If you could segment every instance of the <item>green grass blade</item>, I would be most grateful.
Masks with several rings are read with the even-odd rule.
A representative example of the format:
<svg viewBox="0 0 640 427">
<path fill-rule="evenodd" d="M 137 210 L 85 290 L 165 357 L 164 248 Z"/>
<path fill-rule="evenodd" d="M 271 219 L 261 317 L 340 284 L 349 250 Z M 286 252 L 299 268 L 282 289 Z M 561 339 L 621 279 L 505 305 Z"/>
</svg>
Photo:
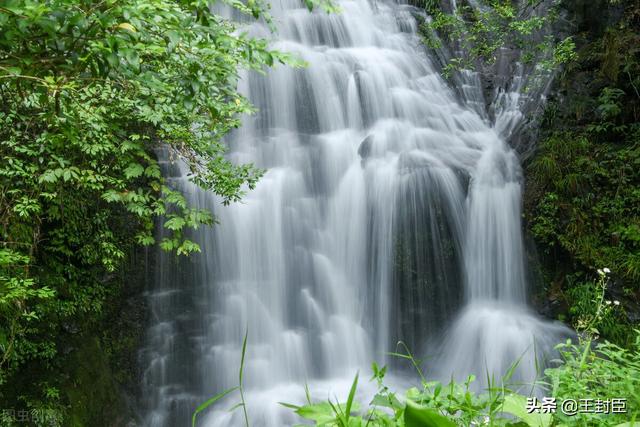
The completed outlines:
<svg viewBox="0 0 640 427">
<path fill-rule="evenodd" d="M 246 351 L 248 336 L 248 327 L 247 327 L 243 341 L 241 356 L 241 360 L 239 372 L 239 387 L 238 387 L 240 394 L 241 400 L 241 404 L 245 421 L 245 426 L 248 427 L 250 425 L 244 396 L 243 383 L 243 376 Z"/>
<path fill-rule="evenodd" d="M 311 397 L 308 385 L 309 384 L 305 382 L 305 396 L 308 404 L 311 405 Z"/>
<path fill-rule="evenodd" d="M 238 389 L 238 387 L 233 387 L 218 394 L 199 405 L 194 412 L 192 416 L 192 427 L 195 427 L 196 423 L 196 417 L 199 413 L 203 411 L 213 404 L 227 395 L 232 392 Z"/>
<path fill-rule="evenodd" d="M 248 336 L 248 328 L 246 329 L 243 341 L 241 356 L 241 360 L 239 372 L 239 382 L 241 388 L 242 386 L 243 380 L 244 366 L 246 351 L 247 342 Z"/>
<path fill-rule="evenodd" d="M 290 409 L 297 410 L 301 408 L 301 406 L 296 405 L 284 402 L 278 402 L 278 404 Z"/>
<path fill-rule="evenodd" d="M 347 424 L 350 416 L 351 410 L 357 387 L 359 372 L 357 372 L 351 387 L 348 398 L 346 403 L 346 407 L 345 416 Z"/>
<path fill-rule="evenodd" d="M 245 405 L 241 402 L 238 403 L 229 409 L 228 412 L 232 412 L 236 410 L 238 408 L 243 406 Z"/>
</svg>

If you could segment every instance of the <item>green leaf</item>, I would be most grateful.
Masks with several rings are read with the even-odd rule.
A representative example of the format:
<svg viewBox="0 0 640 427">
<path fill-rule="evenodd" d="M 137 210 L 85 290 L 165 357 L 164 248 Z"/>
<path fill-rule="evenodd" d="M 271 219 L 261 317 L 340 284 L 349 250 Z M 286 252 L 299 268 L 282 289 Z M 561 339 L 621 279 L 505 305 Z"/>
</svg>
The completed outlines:
<svg viewBox="0 0 640 427">
<path fill-rule="evenodd" d="M 241 355 L 240 367 L 239 372 L 239 382 L 240 386 L 242 386 L 243 380 L 244 367 L 246 352 L 248 336 L 248 329 L 247 329 L 244 336 L 243 341 Z"/>
<path fill-rule="evenodd" d="M 353 403 L 357 386 L 358 381 L 359 373 L 356 373 L 356 375 L 352 384 L 348 397 L 346 404 L 345 415 L 346 421 L 348 422 L 350 416 Z"/>
<path fill-rule="evenodd" d="M 535 413 L 528 413 L 527 409 L 527 398 L 523 396 L 515 394 L 510 394 L 505 397 L 502 409 L 503 412 L 508 413 L 517 417 L 531 427 L 546 427 L 550 425 L 552 417 L 551 414 Z"/>
<path fill-rule="evenodd" d="M 161 250 L 168 251 L 172 250 L 177 247 L 179 243 L 174 239 L 165 238 L 164 237 L 160 243 Z"/>
<path fill-rule="evenodd" d="M 410 400 L 407 400 L 404 414 L 406 427 L 457 427 L 456 423 L 441 415 L 437 411 L 419 405 Z"/>
<path fill-rule="evenodd" d="M 177 255 L 188 255 L 195 252 L 201 252 L 201 250 L 200 246 L 196 243 L 189 240 L 184 240 L 177 250 Z"/>
<path fill-rule="evenodd" d="M 118 24 L 118 28 L 133 32 L 137 32 L 134 26 L 129 23 L 125 23 Z"/>
<path fill-rule="evenodd" d="M 155 239 L 152 234 L 146 233 L 141 233 L 136 236 L 137 243 L 144 246 L 148 246 L 151 245 L 155 243 Z"/>
<path fill-rule="evenodd" d="M 322 402 L 317 404 L 305 405 L 296 410 L 295 412 L 302 417 L 309 420 L 315 421 L 319 425 L 323 425 L 331 422 L 335 420 L 335 416 L 331 404 L 328 402 Z"/>
<path fill-rule="evenodd" d="M 402 404 L 394 394 L 390 393 L 391 394 L 376 394 L 371 401 L 370 405 L 381 407 L 385 407 L 390 408 L 396 410 L 402 408 Z"/>
<path fill-rule="evenodd" d="M 168 220 L 164 223 L 164 227 L 171 230 L 175 231 L 180 230 L 184 227 L 186 223 L 185 219 L 184 219 L 180 217 L 175 217 Z"/>
<path fill-rule="evenodd" d="M 39 182 L 42 183 L 52 183 L 56 182 L 58 178 L 56 172 L 53 170 L 46 170 L 39 178 Z"/>
<path fill-rule="evenodd" d="M 166 35 L 168 39 L 167 48 L 169 52 L 172 52 L 180 41 L 181 37 L 179 33 L 177 31 L 171 30 L 166 32 Z"/>
<path fill-rule="evenodd" d="M 278 402 L 280 405 L 290 409 L 297 410 L 301 408 L 299 405 L 290 404 L 285 402 Z"/>
<path fill-rule="evenodd" d="M 144 173 L 145 169 L 141 164 L 135 163 L 130 163 L 124 171 L 124 174 L 127 179 L 135 178 L 140 176 Z"/>
<path fill-rule="evenodd" d="M 145 169 L 145 176 L 152 178 L 160 178 L 161 176 L 161 172 L 159 166 L 156 164 L 152 164 Z"/>
<path fill-rule="evenodd" d="M 115 202 L 119 202 L 123 200 L 122 195 L 117 192 L 113 190 L 109 190 L 105 192 L 101 195 L 102 199 L 110 203 Z"/>
<path fill-rule="evenodd" d="M 19 75 L 22 73 L 22 69 L 18 67 L 12 66 L 13 67 L 9 67 L 5 68 L 12 74 L 15 75 Z"/>
</svg>

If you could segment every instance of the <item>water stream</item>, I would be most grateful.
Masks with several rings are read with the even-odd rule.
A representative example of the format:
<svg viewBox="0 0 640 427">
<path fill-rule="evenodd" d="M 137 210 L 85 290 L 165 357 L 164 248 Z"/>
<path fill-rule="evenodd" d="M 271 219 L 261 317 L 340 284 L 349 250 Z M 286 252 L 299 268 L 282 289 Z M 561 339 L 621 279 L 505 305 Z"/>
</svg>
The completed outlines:
<svg viewBox="0 0 640 427">
<path fill-rule="evenodd" d="M 518 358 L 522 357 L 517 377 L 526 382 L 535 378 L 535 360 L 561 338 L 565 328 L 539 319 L 527 307 L 526 269 L 521 228 L 522 173 L 517 154 L 505 143 L 521 116 L 518 91 L 502 93 L 497 113 L 486 112 L 479 80 L 473 73 L 461 74 L 456 92 L 443 80 L 437 65 L 418 40 L 411 7 L 386 1 L 340 0 L 341 14 L 309 13 L 297 0 L 276 1 L 273 12 L 278 30 L 275 48 L 296 53 L 310 64 L 302 70 L 279 66 L 264 75 L 244 74 L 240 88 L 259 110 L 229 137 L 230 157 L 238 163 L 252 162 L 267 171 L 256 188 L 239 203 L 223 207 L 213 194 L 197 190 L 167 153 L 162 153 L 165 175 L 195 205 L 212 209 L 221 223 L 212 229 L 200 229 L 194 236 L 203 249 L 200 255 L 178 261 L 171 255 L 157 254 L 153 287 L 147 296 L 151 317 L 146 347 L 142 349 L 144 426 L 189 426 L 192 410 L 205 399 L 237 384 L 242 338 L 248 329 L 245 381 L 247 405 L 252 425 L 270 427 L 290 425 L 300 420 L 276 402 L 303 403 L 305 382 L 318 399 L 345 395 L 357 370 L 367 378 L 371 362 L 398 365 L 387 355 L 401 339 L 418 355 L 429 355 L 428 374 L 445 379 L 474 373 L 483 378 L 486 368 L 498 377 Z M 200 426 L 242 426 L 241 411 L 229 412 L 233 398 L 205 415 Z M 265 27 L 255 24 L 253 34 L 270 36 Z M 402 384 L 404 375 L 400 372 L 389 380 Z"/>
</svg>

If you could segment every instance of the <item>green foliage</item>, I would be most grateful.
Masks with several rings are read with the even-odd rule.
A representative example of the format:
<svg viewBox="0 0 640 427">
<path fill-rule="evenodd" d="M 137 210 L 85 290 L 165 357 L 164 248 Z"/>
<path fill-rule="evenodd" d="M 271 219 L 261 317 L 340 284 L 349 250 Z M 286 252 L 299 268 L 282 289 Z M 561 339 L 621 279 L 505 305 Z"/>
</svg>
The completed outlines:
<svg viewBox="0 0 640 427">
<path fill-rule="evenodd" d="M 525 62 L 529 62 L 538 57 L 543 68 L 552 69 L 575 59 L 575 44 L 570 36 L 560 40 L 545 34 L 544 29 L 558 18 L 559 2 L 555 2 L 549 11 L 539 13 L 542 2 L 526 2 L 520 8 L 508 0 L 483 0 L 478 7 L 462 3 L 454 13 L 444 12 L 436 2 L 426 2 L 425 9 L 432 19 L 421 24 L 421 32 L 427 45 L 432 48 L 439 48 L 443 40 L 448 43 L 457 43 L 461 53 L 450 59 L 443 69 L 443 74 L 448 77 L 453 72 L 464 68 L 473 69 L 478 63 L 485 65 L 494 63 L 498 56 L 498 51 L 503 48 L 515 48 L 521 50 L 521 59 Z"/>
<path fill-rule="evenodd" d="M 593 313 L 592 295 L 597 294 L 598 284 L 590 275 L 597 266 L 607 266 L 614 272 L 606 291 L 606 299 L 621 303 L 601 326 L 601 335 L 617 344 L 628 345 L 633 341 L 630 324 L 636 316 L 640 274 L 640 175 L 637 168 L 640 163 L 640 49 L 640 7 L 637 2 L 623 0 L 611 5 L 605 4 L 598 17 L 592 17 L 591 23 L 603 22 L 600 31 L 590 25 L 586 32 L 574 34 L 577 57 L 558 79 L 556 97 L 548 104 L 541 124 L 542 137 L 536 154 L 526 167 L 527 189 L 525 200 L 527 222 L 542 253 L 554 297 L 560 296 L 566 307 L 565 313 L 573 323 Z"/>
<path fill-rule="evenodd" d="M 640 278 L 640 192 L 638 188 L 640 177 L 637 166 L 640 162 L 640 141 L 633 135 L 627 136 L 634 141 L 625 142 L 603 143 L 592 133 L 578 134 L 566 132 L 554 134 L 542 142 L 537 155 L 529 167 L 529 197 L 535 200 L 535 206 L 529 210 L 528 217 L 531 231 L 542 249 L 545 257 L 555 259 L 567 278 L 564 283 L 566 300 L 569 304 L 569 312 L 574 317 L 589 307 L 589 298 L 585 299 L 582 295 L 590 294 L 595 285 L 589 278 L 589 271 L 598 265 L 608 265 L 619 280 L 617 292 L 632 298 L 640 290 L 637 285 Z M 619 328 L 612 323 L 604 336 L 619 343 L 622 335 L 614 330 Z M 617 315 L 616 320 L 622 327 L 627 323 L 623 315 Z M 579 267 L 571 271 L 567 258 Z M 599 127 L 607 127 L 607 123 L 597 122 Z M 618 299 L 625 303 L 621 294 Z"/>
<path fill-rule="evenodd" d="M 570 319 L 575 330 L 588 334 L 591 339 L 603 336 L 615 342 L 624 343 L 630 338 L 630 327 L 626 319 L 624 308 L 620 305 L 620 301 L 606 299 L 606 294 L 609 283 L 609 269 L 599 270 L 599 279 L 594 281 L 571 283 L 566 292 L 567 299 L 573 302 L 569 309 Z"/>
<path fill-rule="evenodd" d="M 640 221 L 640 193 L 634 184 L 639 182 L 640 176 L 635 165 L 640 163 L 640 148 L 636 140 L 630 145 L 593 143 L 593 136 L 582 136 L 566 133 L 553 135 L 541 143 L 538 154 L 529 169 L 534 190 L 543 192 L 538 200 L 535 215 L 531 221 L 533 234 L 551 251 L 556 245 L 571 253 L 579 261 L 589 268 L 599 265 L 609 265 L 616 272 L 634 280 L 640 277 L 640 269 L 638 253 L 638 225 Z"/>
<path fill-rule="evenodd" d="M 309 396 L 307 404 L 300 406 L 285 404 L 300 416 L 318 426 L 336 427 L 357 426 L 401 427 L 516 426 L 544 427 L 551 426 L 581 426 L 596 425 L 620 427 L 633 424 L 640 413 L 640 331 L 636 331 L 636 343 L 632 349 L 625 349 L 609 343 L 599 344 L 596 349 L 591 349 L 591 341 L 574 344 L 568 342 L 559 346 L 561 357 L 557 367 L 547 369 L 545 381 L 540 383 L 549 397 L 553 397 L 558 405 L 555 413 L 528 409 L 528 397 L 511 390 L 505 385 L 510 375 L 504 377 L 501 385 L 492 385 L 482 392 L 477 393 L 471 390 L 472 376 L 461 385 L 452 381 L 446 385 L 425 380 L 422 372 L 418 371 L 422 386 L 410 388 L 401 397 L 384 385 L 385 368 L 381 369 L 374 363 L 372 380 L 377 382 L 379 390 L 367 407 L 350 413 L 347 424 L 343 416 L 355 393 L 353 386 L 346 404 L 328 401 L 312 403 Z M 560 404 L 566 400 L 578 401 L 582 398 L 597 400 L 626 399 L 626 413 L 580 413 L 572 415 L 564 415 Z M 411 354 L 403 355 L 413 360 Z M 356 409 L 361 406 L 351 403 Z"/>
<path fill-rule="evenodd" d="M 135 245 L 158 245 L 181 256 L 200 250 L 197 244 L 184 237 L 187 230 L 214 223 L 211 213 L 189 206 L 182 194 L 169 188 L 162 175 L 154 152 L 161 147 L 170 153 L 171 160 L 184 162 L 194 183 L 218 194 L 225 204 L 241 199 L 244 189 L 253 188 L 262 172 L 251 165 L 235 165 L 226 160 L 222 137 L 239 123 L 239 114 L 252 112 L 252 107 L 235 89 L 240 68 L 260 71 L 276 62 L 298 64 L 291 56 L 269 49 L 266 41 L 249 37 L 231 22 L 211 13 L 208 1 L 133 0 L 115 1 L 35 0 L 7 0 L 0 7 L 0 165 L 0 383 L 3 400 L 16 399 L 18 379 L 34 382 L 20 405 L 29 405 L 30 399 L 55 400 L 38 388 L 38 380 L 22 374 L 27 365 L 32 373 L 55 371 L 64 330 L 93 331 L 104 317 L 106 301 L 121 292 L 121 283 L 116 274 Z M 266 7 L 261 1 L 227 2 L 249 17 L 269 19 Z M 154 224 L 164 216 L 164 240 L 155 243 Z"/>
<path fill-rule="evenodd" d="M 560 399 L 574 399 L 581 396 L 587 396 L 603 400 L 617 399 L 622 398 L 626 400 L 627 413 L 619 414 L 601 414 L 582 412 L 572 416 L 568 416 L 560 412 L 554 415 L 558 425 L 579 425 L 617 426 L 629 421 L 635 421 L 636 426 L 640 417 L 640 333 L 635 331 L 635 341 L 629 350 L 607 342 L 599 344 L 592 350 L 591 340 L 579 345 L 568 342 L 558 347 L 561 353 L 561 365 L 555 368 L 547 369 L 545 373 L 547 377 L 550 393 Z"/>
<path fill-rule="evenodd" d="M 633 423 L 640 415 L 640 330 L 633 330 L 631 345 L 626 348 L 621 347 L 606 341 L 598 344 L 593 349 L 593 344 L 604 329 L 612 326 L 611 317 L 620 302 L 605 300 L 605 293 L 609 278 L 610 270 L 606 268 L 597 270 L 599 275 L 589 308 L 582 308 L 578 303 L 575 307 L 581 314 L 574 323 L 578 336 L 578 344 L 572 344 L 570 340 L 557 347 L 561 355 L 560 366 L 545 370 L 547 388 L 552 395 L 564 400 L 569 399 L 576 400 L 574 396 L 596 396 L 601 401 L 625 400 L 626 410 L 622 413 L 614 412 L 606 415 L 584 411 L 573 414 L 558 413 L 556 417 L 559 425 L 594 425 L 617 426 L 629 420 Z M 613 327 L 619 325 L 613 321 Z"/>
<path fill-rule="evenodd" d="M 371 381 L 377 382 L 378 390 L 366 409 L 360 409 L 361 405 L 353 401 L 356 390 L 358 377 L 355 378 L 346 403 L 327 401 L 313 403 L 308 396 L 306 405 L 300 406 L 285 404 L 303 418 L 314 422 L 314 425 L 345 427 L 351 426 L 420 427 L 444 427 L 480 425 L 494 425 L 499 426 L 516 425 L 512 418 L 519 415 L 526 406 L 526 398 L 513 394 L 507 387 L 491 385 L 486 393 L 475 393 L 472 388 L 475 378 L 471 375 L 462 385 L 452 381 L 446 385 L 436 381 L 428 381 L 420 368 L 420 361 L 416 360 L 403 343 L 398 343 L 407 353 L 396 353 L 392 355 L 408 360 L 415 369 L 420 380 L 420 386 L 410 388 L 402 396 L 391 390 L 383 383 L 387 367 L 380 368 L 376 363 L 372 365 L 373 374 Z M 550 424 L 535 424 L 534 421 L 547 420 L 547 416 L 539 414 L 522 414 L 522 419 L 537 426 Z M 519 409 L 520 398 L 524 399 L 525 404 Z M 510 377 L 511 370 L 503 379 L 505 383 Z"/>
<path fill-rule="evenodd" d="M 559 79 L 557 91 L 562 95 L 548 105 L 542 120 L 542 137 L 536 154 L 527 166 L 527 191 L 525 195 L 527 222 L 541 250 L 551 280 L 556 282 L 549 287 L 565 303 L 567 315 L 572 322 L 593 314 L 593 295 L 598 293 L 598 281 L 591 278 L 591 272 L 598 266 L 607 266 L 614 272 L 605 299 L 619 301 L 620 306 L 608 316 L 601 326 L 602 336 L 618 344 L 629 345 L 633 340 L 629 326 L 640 290 L 640 190 L 640 125 L 640 96 L 638 92 L 640 69 L 640 29 L 637 18 L 640 12 L 637 2 L 623 1 L 613 7 L 623 8 L 624 13 L 602 30 L 601 34 L 578 34 L 573 38 L 579 47 L 577 58 Z"/>
</svg>

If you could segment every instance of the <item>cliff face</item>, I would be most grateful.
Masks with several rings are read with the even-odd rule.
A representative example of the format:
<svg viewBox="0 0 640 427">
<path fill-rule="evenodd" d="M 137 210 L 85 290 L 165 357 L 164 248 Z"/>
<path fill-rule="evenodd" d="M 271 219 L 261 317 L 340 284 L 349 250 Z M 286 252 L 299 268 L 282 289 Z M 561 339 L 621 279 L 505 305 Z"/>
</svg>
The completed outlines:
<svg viewBox="0 0 640 427">
<path fill-rule="evenodd" d="M 638 280 L 640 269 L 638 240 L 640 199 L 637 190 L 640 180 L 636 165 L 640 163 L 638 123 L 640 95 L 638 86 L 640 28 L 638 21 L 640 6 L 637 1 L 597 2 L 565 2 L 566 20 L 576 43 L 578 56 L 557 75 L 549 92 L 543 113 L 539 117 L 533 154 L 523 158 L 526 186 L 524 197 L 525 226 L 531 238 L 530 252 L 538 279 L 543 285 L 535 297 L 536 304 L 544 314 L 574 323 L 588 312 L 597 269 L 607 267 L 612 271 L 605 298 L 617 304 L 601 330 L 603 337 L 625 345 L 632 325 L 638 322 Z"/>
<path fill-rule="evenodd" d="M 56 334 L 56 358 L 48 363 L 32 359 L 24 369 L 16 373 L 0 390 L 0 400 L 4 408 L 12 408 L 16 411 L 28 411 L 66 426 L 126 426 L 136 419 L 134 408 L 139 392 L 140 377 L 137 356 L 146 323 L 147 311 L 143 294 L 147 284 L 148 270 L 152 269 L 152 260 L 143 249 L 134 249 L 120 270 L 102 278 L 102 283 L 107 294 L 101 315 L 90 324 L 63 322 Z M 46 395 L 37 394 L 36 386 L 46 390 Z"/>
<path fill-rule="evenodd" d="M 68 378 L 61 391 L 69 406 L 68 417 L 65 422 L 76 426 L 97 425 L 122 426 L 129 425 L 137 419 L 136 409 L 141 375 L 139 371 L 138 352 L 141 346 L 149 313 L 143 295 L 153 268 L 153 251 L 138 248 L 130 255 L 129 260 L 117 276 L 111 279 L 119 282 L 119 291 L 112 296 L 108 303 L 109 308 L 104 317 L 101 330 L 79 334 L 70 339 L 70 350 L 67 355 Z"/>
</svg>

